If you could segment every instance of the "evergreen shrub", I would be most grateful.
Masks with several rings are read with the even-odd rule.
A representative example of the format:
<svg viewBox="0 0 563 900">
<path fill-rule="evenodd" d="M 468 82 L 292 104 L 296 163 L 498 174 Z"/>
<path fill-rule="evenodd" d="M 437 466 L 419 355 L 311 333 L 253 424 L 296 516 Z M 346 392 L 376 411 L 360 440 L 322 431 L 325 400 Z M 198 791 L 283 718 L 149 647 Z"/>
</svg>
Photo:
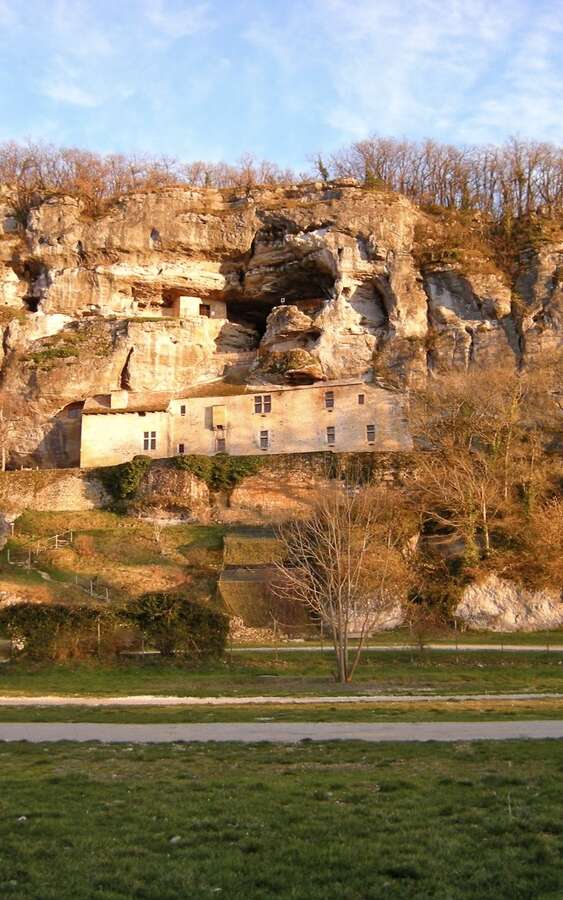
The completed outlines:
<svg viewBox="0 0 563 900">
<path fill-rule="evenodd" d="M 128 621 L 139 629 L 148 642 L 161 652 L 162 656 L 169 657 L 176 654 L 195 658 L 208 657 L 220 657 L 225 649 L 229 627 L 228 618 L 220 612 L 189 599 L 183 594 L 172 592 L 150 592 L 138 598 L 130 604 L 124 614 Z"/>
</svg>

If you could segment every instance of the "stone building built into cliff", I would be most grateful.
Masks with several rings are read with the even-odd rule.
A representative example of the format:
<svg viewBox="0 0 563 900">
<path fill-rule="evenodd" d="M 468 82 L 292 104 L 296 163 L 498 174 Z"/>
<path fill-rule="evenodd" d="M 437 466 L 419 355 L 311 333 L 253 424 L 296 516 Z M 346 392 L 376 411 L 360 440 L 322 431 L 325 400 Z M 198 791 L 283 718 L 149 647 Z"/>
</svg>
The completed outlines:
<svg viewBox="0 0 563 900">
<path fill-rule="evenodd" d="M 162 392 L 139 393 L 122 390 L 87 399 L 82 412 L 80 465 L 84 468 L 122 463 L 140 454 L 161 458 L 185 454 L 211 455 L 221 452 L 237 455 L 250 455 L 336 451 L 396 451 L 409 449 L 410 443 L 403 394 L 354 378 L 308 385 L 231 385 L 219 382 L 196 385 L 179 395 Z"/>
</svg>

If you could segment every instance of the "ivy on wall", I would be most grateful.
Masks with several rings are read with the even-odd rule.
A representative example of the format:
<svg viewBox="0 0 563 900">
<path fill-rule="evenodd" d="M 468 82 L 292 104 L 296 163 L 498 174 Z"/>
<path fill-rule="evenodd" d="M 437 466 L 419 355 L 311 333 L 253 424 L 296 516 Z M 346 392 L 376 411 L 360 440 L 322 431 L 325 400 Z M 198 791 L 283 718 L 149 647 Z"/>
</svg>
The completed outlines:
<svg viewBox="0 0 563 900">
<path fill-rule="evenodd" d="M 226 454 L 218 454 L 211 457 L 192 455 L 177 456 L 173 458 L 173 464 L 177 469 L 188 471 L 196 477 L 204 481 L 212 491 L 231 490 L 243 479 L 257 473 L 263 462 L 262 457 L 250 456 L 230 456 Z"/>
</svg>

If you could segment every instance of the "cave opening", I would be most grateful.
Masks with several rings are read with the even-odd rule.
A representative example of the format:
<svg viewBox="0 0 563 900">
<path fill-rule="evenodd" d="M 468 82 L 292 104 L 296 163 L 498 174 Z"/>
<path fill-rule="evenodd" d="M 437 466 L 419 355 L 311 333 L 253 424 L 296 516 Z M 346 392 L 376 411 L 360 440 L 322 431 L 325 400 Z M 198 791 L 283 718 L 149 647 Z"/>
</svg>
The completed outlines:
<svg viewBox="0 0 563 900">
<path fill-rule="evenodd" d="M 35 313 L 38 311 L 39 307 L 41 301 L 39 297 L 29 296 L 24 296 L 22 299 L 24 307 L 28 312 Z"/>
<path fill-rule="evenodd" d="M 237 300 L 227 301 L 227 317 L 230 322 L 248 327 L 256 330 L 260 338 L 265 334 L 267 326 L 267 319 L 274 307 L 279 305 L 279 301 L 246 300 L 241 299 Z"/>
</svg>

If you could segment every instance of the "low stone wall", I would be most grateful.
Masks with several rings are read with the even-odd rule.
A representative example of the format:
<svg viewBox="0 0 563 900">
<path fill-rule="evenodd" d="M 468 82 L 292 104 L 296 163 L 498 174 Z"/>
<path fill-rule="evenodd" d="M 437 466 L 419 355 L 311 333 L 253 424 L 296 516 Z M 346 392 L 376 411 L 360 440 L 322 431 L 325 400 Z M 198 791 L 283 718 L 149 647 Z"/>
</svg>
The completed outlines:
<svg viewBox="0 0 563 900">
<path fill-rule="evenodd" d="M 94 473 L 75 469 L 58 469 L 54 470 L 23 470 L 0 473 L 0 513 L 9 520 L 26 509 L 37 511 L 77 511 L 101 508 L 110 504 L 111 500 L 101 481 Z"/>
</svg>

